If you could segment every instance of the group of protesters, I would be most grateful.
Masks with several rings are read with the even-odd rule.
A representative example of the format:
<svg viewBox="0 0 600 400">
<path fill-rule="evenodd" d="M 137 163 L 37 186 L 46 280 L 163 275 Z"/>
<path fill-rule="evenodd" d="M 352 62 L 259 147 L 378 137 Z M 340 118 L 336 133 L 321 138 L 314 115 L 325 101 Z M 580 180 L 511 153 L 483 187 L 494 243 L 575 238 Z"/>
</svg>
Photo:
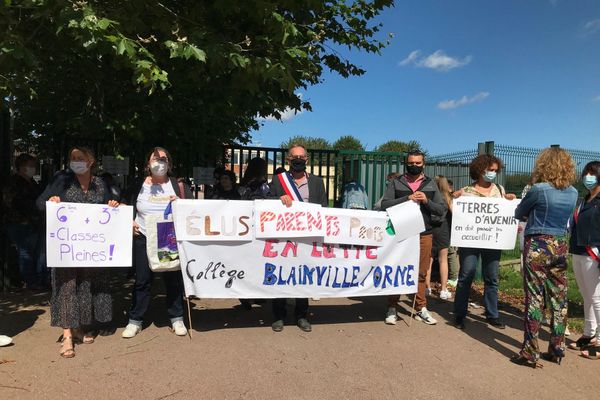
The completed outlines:
<svg viewBox="0 0 600 400">
<path fill-rule="evenodd" d="M 580 177 L 588 192 L 578 206 L 578 192 L 572 185 L 577 179 L 574 162 L 567 151 L 553 146 L 542 151 L 537 158 L 528 189 L 516 209 L 515 217 L 524 222 L 523 273 L 525 293 L 524 339 L 521 351 L 510 360 L 517 364 L 541 368 L 540 358 L 559 364 L 565 355 L 565 331 L 567 327 L 567 256 L 571 252 L 574 272 L 584 301 L 585 322 L 583 335 L 568 347 L 591 359 L 600 359 L 600 273 L 599 264 L 600 226 L 599 195 L 600 161 L 589 162 Z M 146 248 L 146 226 L 149 215 L 162 215 L 171 201 L 193 197 L 188 185 L 173 176 L 173 160 L 167 149 L 154 147 L 145 161 L 145 176 L 122 194 L 109 182 L 94 175 L 96 159 L 91 149 L 77 145 L 69 151 L 69 168 L 58 172 L 41 194 L 34 180 L 35 158 L 25 154 L 18 157 L 15 164 L 16 172 L 3 199 L 9 211 L 6 228 L 18 251 L 19 268 L 26 288 L 37 290 L 46 284 L 46 271 L 43 261 L 43 214 L 47 201 L 104 204 L 114 208 L 125 203 L 134 207 L 133 236 L 133 262 L 135 274 L 129 320 L 121 336 L 129 339 L 139 334 L 152 297 L 151 290 L 155 273 L 150 268 Z M 480 260 L 484 286 L 485 321 L 493 328 L 504 329 L 505 325 L 498 312 L 498 280 L 501 250 L 450 246 L 453 199 L 465 196 L 513 200 L 517 197 L 495 182 L 503 166 L 502 159 L 485 153 L 474 158 L 469 167 L 472 183 L 455 191 L 452 182 L 443 176 L 429 177 L 424 172 L 426 160 L 423 152 L 416 150 L 407 153 L 404 172 L 388 175 L 384 194 L 375 207 L 382 211 L 401 203 L 412 201 L 419 205 L 425 228 L 419 239 L 419 269 L 414 318 L 429 326 L 438 323 L 428 308 L 432 263 L 437 258 L 441 286 L 439 298 L 447 301 L 453 297 L 447 287 L 455 285 L 454 326 L 465 330 L 472 283 Z M 95 342 L 98 331 L 112 322 L 113 308 L 108 269 L 103 268 L 51 268 L 51 325 L 62 329 L 60 355 L 65 358 L 75 357 L 75 344 Z M 288 169 L 278 169 L 269 183 L 267 176 L 267 162 L 259 156 L 250 160 L 238 186 L 235 172 L 222 169 L 215 171 L 216 184 L 204 192 L 204 199 L 249 200 L 275 198 L 288 207 L 298 200 L 327 207 L 329 203 L 323 180 L 307 171 L 308 153 L 302 145 L 293 145 L 288 151 Z M 185 336 L 182 275 L 179 271 L 161 272 L 166 287 L 166 307 L 174 335 Z M 367 209 L 367 201 L 358 195 L 365 190 L 355 181 L 345 186 L 343 207 Z M 308 319 L 309 299 L 295 298 L 294 321 L 302 331 L 309 332 L 313 329 Z M 288 299 L 273 299 L 273 332 L 284 330 Z M 547 352 L 541 352 L 538 335 L 544 316 L 549 311 L 551 336 Z M 398 319 L 399 294 L 387 297 L 386 324 L 395 325 Z M 264 300 L 240 299 L 242 306 L 251 310 L 253 301 L 264 304 Z M 0 345 L 10 344 L 10 338 L 0 335 Z"/>
</svg>

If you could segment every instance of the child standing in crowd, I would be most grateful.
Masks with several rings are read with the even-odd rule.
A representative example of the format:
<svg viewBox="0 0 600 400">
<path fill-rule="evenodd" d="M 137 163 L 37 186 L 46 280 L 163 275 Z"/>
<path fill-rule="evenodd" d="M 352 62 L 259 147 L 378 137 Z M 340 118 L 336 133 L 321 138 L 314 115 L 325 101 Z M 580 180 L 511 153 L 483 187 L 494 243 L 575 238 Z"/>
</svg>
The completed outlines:
<svg viewBox="0 0 600 400">
<path fill-rule="evenodd" d="M 448 209 L 446 216 L 441 222 L 433 227 L 433 235 L 431 265 L 436 258 L 438 260 L 440 280 L 441 286 L 439 296 L 441 300 L 449 300 L 452 294 L 447 290 L 448 274 L 448 250 L 450 243 L 450 231 L 452 215 L 452 196 L 451 198 L 447 180 L 444 176 L 438 175 L 434 179 Z M 431 270 L 431 266 L 427 275 L 427 287 L 430 288 Z"/>
</svg>

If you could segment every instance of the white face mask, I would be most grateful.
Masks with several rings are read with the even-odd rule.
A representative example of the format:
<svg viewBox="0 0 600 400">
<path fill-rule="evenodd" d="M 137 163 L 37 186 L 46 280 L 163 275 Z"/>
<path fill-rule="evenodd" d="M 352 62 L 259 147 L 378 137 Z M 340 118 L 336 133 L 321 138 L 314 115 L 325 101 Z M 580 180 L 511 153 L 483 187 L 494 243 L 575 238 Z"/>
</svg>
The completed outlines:
<svg viewBox="0 0 600 400">
<path fill-rule="evenodd" d="M 22 171 L 27 177 L 31 178 L 34 176 L 36 172 L 36 168 L 34 167 L 24 167 Z"/>
<path fill-rule="evenodd" d="M 152 175 L 161 177 L 166 175 L 168 170 L 168 166 L 166 162 L 162 161 L 154 161 L 150 163 L 150 168 Z"/>
<path fill-rule="evenodd" d="M 81 161 L 71 161 L 69 166 L 70 168 L 75 174 L 80 175 L 86 173 L 89 169 L 87 165 L 87 162 Z"/>
</svg>

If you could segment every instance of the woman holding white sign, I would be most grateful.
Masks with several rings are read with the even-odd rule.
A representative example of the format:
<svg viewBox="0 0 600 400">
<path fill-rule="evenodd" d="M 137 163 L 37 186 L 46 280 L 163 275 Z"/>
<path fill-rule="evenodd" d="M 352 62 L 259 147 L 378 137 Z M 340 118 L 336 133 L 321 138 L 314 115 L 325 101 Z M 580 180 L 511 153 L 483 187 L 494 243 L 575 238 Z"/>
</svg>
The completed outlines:
<svg viewBox="0 0 600 400">
<path fill-rule="evenodd" d="M 143 181 L 134 186 L 129 195 L 128 202 L 134 206 L 135 219 L 133 220 L 135 281 L 132 296 L 132 306 L 130 311 L 128 324 L 122 333 L 122 338 L 131 338 L 141 332 L 143 320 L 150 303 L 152 283 L 154 278 L 154 273 L 150 268 L 147 247 L 147 232 L 149 215 L 163 215 L 170 203 L 178 198 L 192 198 L 191 192 L 187 186 L 180 183 L 172 176 L 172 160 L 170 154 L 163 147 L 155 147 L 149 155 L 145 171 L 146 175 Z M 166 299 L 167 308 L 173 331 L 177 336 L 183 336 L 187 334 L 187 330 L 183 322 L 183 296 L 184 292 L 182 276 L 180 270 L 161 272 L 163 277 L 167 294 Z"/>
<path fill-rule="evenodd" d="M 480 257 L 484 282 L 484 299 L 487 324 L 503 330 L 506 325 L 499 319 L 498 306 L 498 279 L 499 263 L 501 256 L 501 250 L 493 249 L 471 248 L 461 247 L 459 251 L 460 267 L 454 305 L 455 321 L 455 326 L 461 329 L 465 328 L 464 321 L 467 314 L 470 291 Z M 469 167 L 470 176 L 475 182 L 453 193 L 454 198 L 465 196 L 497 198 L 505 198 L 511 201 L 517 197 L 513 194 L 506 194 L 503 187 L 493 182 L 503 166 L 502 161 L 497 157 L 487 154 L 483 154 L 474 158 Z"/>
<path fill-rule="evenodd" d="M 110 322 L 112 318 L 112 296 L 109 285 L 109 274 L 105 268 L 83 268 L 69 267 L 67 268 L 52 268 L 52 294 L 50 306 L 51 314 L 51 325 L 63 328 L 60 355 L 65 358 L 71 358 L 75 356 L 74 341 L 90 344 L 94 342 L 96 336 L 90 330 L 84 332 L 84 327 L 88 328 L 93 324 Z M 92 175 L 92 169 L 96 161 L 92 151 L 87 148 L 78 146 L 71 149 L 69 169 L 58 173 L 37 200 L 37 204 L 40 209 L 45 211 L 46 201 L 99 204 L 107 204 L 111 207 L 117 207 L 119 203 L 111 197 L 111 193 L 104 181 L 100 178 Z"/>
<path fill-rule="evenodd" d="M 532 186 L 515 210 L 515 218 L 527 222 L 524 232 L 524 265 L 523 272 L 525 295 L 524 339 L 520 353 L 511 358 L 511 362 L 536 368 L 542 367 L 538 362 L 540 355 L 538 333 L 547 307 L 551 307 L 551 336 L 547 352 L 540 354 L 542 358 L 559 364 L 564 356 L 564 336 L 567 314 L 567 257 L 568 251 L 567 228 L 569 219 L 575 208 L 578 195 L 576 189 L 571 185 L 575 178 L 575 165 L 569 153 L 557 147 L 544 149 L 537 158 L 532 176 Z"/>
<path fill-rule="evenodd" d="M 600 161 L 592 161 L 585 166 L 582 172 L 581 177 L 584 185 L 589 192 L 584 200 L 576 210 L 573 216 L 571 228 L 570 251 L 572 255 L 573 267 L 577 283 L 583 296 L 585 321 L 583 335 L 568 347 L 581 351 L 582 356 L 596 360 L 600 359 L 600 256 L 599 248 L 600 244 Z"/>
</svg>

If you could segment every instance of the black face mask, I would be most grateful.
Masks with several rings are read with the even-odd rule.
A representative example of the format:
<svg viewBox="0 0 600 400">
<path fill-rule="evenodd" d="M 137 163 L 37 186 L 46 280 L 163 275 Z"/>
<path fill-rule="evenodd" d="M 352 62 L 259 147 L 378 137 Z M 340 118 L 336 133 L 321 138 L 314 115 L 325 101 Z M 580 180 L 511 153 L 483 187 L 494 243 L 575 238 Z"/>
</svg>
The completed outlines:
<svg viewBox="0 0 600 400">
<path fill-rule="evenodd" d="M 296 159 L 292 159 L 290 163 L 291 169 L 295 172 L 300 172 L 305 170 L 306 168 L 306 160 L 295 158 Z"/>
<path fill-rule="evenodd" d="M 406 171 L 409 175 L 416 176 L 420 175 L 423 171 L 424 167 L 422 166 L 411 165 L 407 165 L 406 167 Z"/>
</svg>

